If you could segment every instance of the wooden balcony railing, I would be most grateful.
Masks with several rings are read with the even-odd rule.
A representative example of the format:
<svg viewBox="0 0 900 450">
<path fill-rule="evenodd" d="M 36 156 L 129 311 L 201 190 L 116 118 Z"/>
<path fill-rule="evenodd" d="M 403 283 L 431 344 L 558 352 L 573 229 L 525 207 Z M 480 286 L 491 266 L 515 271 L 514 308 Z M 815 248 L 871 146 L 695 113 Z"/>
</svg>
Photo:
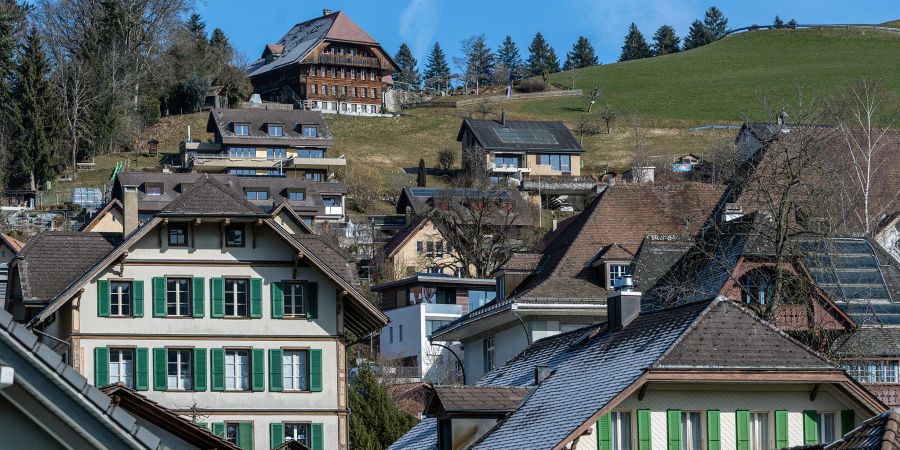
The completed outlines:
<svg viewBox="0 0 900 450">
<path fill-rule="evenodd" d="M 373 68 L 382 68 L 378 58 L 372 57 L 356 56 L 352 55 L 330 54 L 327 53 L 319 55 L 317 62 L 320 64 L 336 65 L 351 66 Z"/>
</svg>

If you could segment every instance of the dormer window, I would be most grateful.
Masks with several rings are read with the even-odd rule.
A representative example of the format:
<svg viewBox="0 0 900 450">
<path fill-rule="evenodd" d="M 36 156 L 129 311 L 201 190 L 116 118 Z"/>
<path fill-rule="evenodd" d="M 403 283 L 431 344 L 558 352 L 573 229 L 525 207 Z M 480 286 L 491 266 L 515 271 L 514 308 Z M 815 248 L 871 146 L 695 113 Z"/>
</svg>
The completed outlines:
<svg viewBox="0 0 900 450">
<path fill-rule="evenodd" d="M 284 137 L 284 129 L 283 125 L 279 124 L 268 124 L 268 133 L 270 137 Z"/>
<path fill-rule="evenodd" d="M 252 201 L 257 200 L 269 200 L 269 193 L 267 189 L 261 188 L 247 188 L 245 192 L 246 192 L 247 199 Z"/>
<path fill-rule="evenodd" d="M 305 200 L 306 196 L 305 195 L 305 191 L 301 190 L 292 190 L 288 192 L 288 195 L 289 201 L 293 202 L 297 201 L 301 201 Z"/>
<path fill-rule="evenodd" d="M 234 129 L 234 134 L 237 136 L 249 136 L 250 132 L 250 125 L 247 123 L 235 123 L 233 127 Z"/>
<path fill-rule="evenodd" d="M 750 305 L 765 305 L 771 302 L 773 299 L 775 283 L 774 276 L 769 271 L 758 269 L 746 274 L 739 279 L 739 283 L 741 287 L 743 303 Z"/>
<path fill-rule="evenodd" d="M 305 137 L 314 138 L 318 137 L 318 130 L 317 126 L 311 126 L 304 125 L 302 128 L 303 136 Z"/>
<path fill-rule="evenodd" d="M 146 184 L 145 187 L 145 194 L 149 196 L 158 196 L 162 195 L 163 186 L 160 184 Z"/>
<path fill-rule="evenodd" d="M 607 289 L 615 289 L 617 280 L 618 280 L 628 274 L 630 264 L 622 263 L 607 263 Z"/>
</svg>

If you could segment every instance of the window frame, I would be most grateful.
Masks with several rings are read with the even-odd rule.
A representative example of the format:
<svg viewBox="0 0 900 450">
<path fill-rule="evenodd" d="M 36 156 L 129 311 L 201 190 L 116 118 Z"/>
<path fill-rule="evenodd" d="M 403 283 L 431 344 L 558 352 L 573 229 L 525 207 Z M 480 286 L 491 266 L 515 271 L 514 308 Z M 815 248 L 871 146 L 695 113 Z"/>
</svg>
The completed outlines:
<svg viewBox="0 0 900 450">
<path fill-rule="evenodd" d="M 223 277 L 224 317 L 232 319 L 241 319 L 250 318 L 250 278 L 246 277 Z M 238 314 L 241 305 L 239 296 L 240 292 L 237 288 L 242 281 L 245 287 L 243 298 L 243 303 L 245 314 Z M 229 285 L 234 286 L 231 290 L 231 300 L 229 297 Z M 233 314 L 228 314 L 229 307 L 233 309 Z M 232 303 L 230 306 L 230 299 Z"/>
<path fill-rule="evenodd" d="M 144 191 L 145 195 L 150 196 L 162 196 L 164 188 L 163 184 L 157 183 L 147 183 L 144 187 Z"/>
<path fill-rule="evenodd" d="M 268 136 L 271 137 L 284 137 L 284 124 L 268 124 L 267 128 Z M 273 134 L 277 129 L 278 131 L 277 133 Z"/>
<path fill-rule="evenodd" d="M 290 189 L 292 190 L 288 190 L 288 200 L 292 202 L 296 202 L 305 201 L 306 199 L 306 191 L 301 189 Z M 298 198 L 293 198 L 293 197 L 298 194 L 303 198 L 296 199 Z"/>
<path fill-rule="evenodd" d="M 178 347 L 170 348 L 166 347 L 166 391 L 194 391 L 194 371 L 193 348 Z M 175 356 L 175 374 L 173 375 L 171 372 L 173 362 L 172 357 L 173 353 Z M 171 380 L 172 375 L 175 376 L 175 386 L 172 385 Z M 182 358 L 186 356 L 187 360 L 186 363 Z"/>
<path fill-rule="evenodd" d="M 108 379 L 109 383 L 112 384 L 120 383 L 134 390 L 136 381 L 136 348 L 132 347 L 107 347 L 108 353 L 107 363 Z M 124 377 L 124 383 L 122 380 L 122 367 L 125 366 L 125 362 L 122 357 L 125 353 L 130 354 L 131 358 L 130 378 L 131 382 L 129 386 L 128 377 Z M 117 372 L 119 375 L 115 381 L 113 378 L 113 369 L 114 364 L 117 368 Z M 115 352 L 119 356 L 119 361 L 113 363 L 113 356 Z"/>
<path fill-rule="evenodd" d="M 109 279 L 109 286 L 110 293 L 109 302 L 109 317 L 133 317 L 134 313 L 134 284 L 132 279 Z M 128 290 L 127 294 L 120 293 L 115 289 L 116 285 L 128 285 Z M 121 312 L 123 306 L 127 306 L 128 311 L 127 315 Z M 124 303 L 121 299 L 123 295 L 128 295 L 126 300 Z M 114 309 L 118 309 L 119 313 L 114 313 Z"/>
<path fill-rule="evenodd" d="M 253 187 L 245 188 L 245 197 L 250 201 L 267 201 L 271 198 L 269 191 L 265 188 Z M 260 198 L 260 193 L 265 193 L 265 198 Z M 251 193 L 253 193 L 255 198 L 251 198 Z"/>
<path fill-rule="evenodd" d="M 772 446 L 773 432 L 769 431 L 773 429 L 770 423 L 773 415 L 768 411 L 749 411 L 749 419 L 750 425 L 748 430 L 749 438 L 749 450 L 769 450 Z M 761 436 L 757 436 L 759 428 L 754 424 L 759 423 L 764 424 L 765 430 L 765 442 L 762 442 L 762 448 L 756 445 L 757 442 L 761 442 Z M 760 415 L 765 415 L 765 420 L 761 421 L 758 420 L 754 421 L 754 418 L 759 418 Z"/>
<path fill-rule="evenodd" d="M 302 125 L 301 128 L 302 136 L 306 138 L 317 138 L 319 137 L 318 130 L 318 126 L 314 125 Z M 307 130 L 313 130 L 313 134 L 307 134 Z"/>
<path fill-rule="evenodd" d="M 223 230 L 224 238 L 224 246 L 231 248 L 241 248 L 246 246 L 246 225 L 243 223 L 232 223 L 225 226 Z M 239 240 L 233 240 L 228 232 L 239 231 Z"/>
<path fill-rule="evenodd" d="M 282 282 L 282 292 L 284 313 L 282 314 L 286 318 L 306 318 L 308 314 L 307 306 L 308 288 L 308 282 L 301 280 L 286 280 Z M 289 294 L 289 287 L 299 287 L 300 289 L 301 313 L 296 312 L 297 307 L 296 302 L 296 293 L 293 292 Z M 288 313 L 289 307 L 289 295 L 290 297 L 291 309 L 294 312 Z"/>
<path fill-rule="evenodd" d="M 681 442 L 681 450 L 703 450 L 705 434 L 705 426 L 702 411 L 688 410 L 684 410 L 680 412 L 680 426 L 682 431 Z M 684 431 L 694 429 L 695 424 L 699 434 L 690 436 Z M 691 444 L 697 444 L 696 446 L 692 445 L 688 446 L 689 438 L 692 440 Z"/>
<path fill-rule="evenodd" d="M 165 276 L 165 285 L 166 317 L 192 317 L 193 311 L 193 278 L 189 276 Z M 177 288 L 180 281 L 187 281 L 187 287 L 183 292 Z M 169 296 L 170 292 L 175 293 L 175 302 L 170 302 Z M 175 291 L 170 289 L 169 281 L 172 281 L 176 287 Z M 170 304 L 174 305 L 176 313 L 170 314 Z M 179 313 L 183 308 L 187 311 L 183 313 Z"/>
<path fill-rule="evenodd" d="M 608 284 L 607 289 L 611 290 L 615 288 L 615 282 L 620 279 L 629 274 L 630 270 L 631 264 L 630 262 L 616 261 L 606 262 L 606 281 Z M 616 278 L 613 278 L 613 268 L 622 268 L 621 275 Z M 618 269 L 615 271 L 618 272 Z"/>
<path fill-rule="evenodd" d="M 291 441 L 296 440 L 308 447 L 311 447 L 311 438 L 312 424 L 308 422 L 282 422 L 283 427 L 285 436 L 283 438 L 285 443 L 289 441 L 287 436 L 289 427 L 302 427 L 306 429 L 306 441 L 296 439 L 296 433 L 294 433 L 294 437 L 290 439 Z"/>
<path fill-rule="evenodd" d="M 241 422 L 225 422 L 224 424 L 225 432 L 224 440 L 235 445 L 239 447 L 241 438 L 240 433 L 240 428 Z M 234 440 L 228 437 L 229 427 L 233 427 L 234 433 Z"/>
<path fill-rule="evenodd" d="M 250 392 L 252 389 L 252 349 L 240 347 L 224 348 L 225 371 L 224 378 L 225 378 L 224 389 L 227 392 Z M 230 353 L 235 355 L 233 367 L 240 368 L 234 371 L 234 376 L 230 377 L 228 359 Z M 246 382 L 246 388 L 228 388 L 228 382 L 229 378 L 233 379 L 236 386 L 240 380 L 242 385 Z M 246 364 L 238 364 L 238 355 L 246 355 Z M 236 376 L 240 374 L 240 379 Z"/>
<path fill-rule="evenodd" d="M 311 361 L 309 348 L 286 347 L 281 349 L 282 355 L 282 381 L 283 391 L 288 392 L 310 392 L 310 373 L 309 375 Z M 290 384 L 288 381 L 289 374 L 285 369 L 285 360 L 288 354 L 302 354 L 305 358 L 305 370 L 302 374 L 298 369 L 297 373 L 301 373 L 302 376 L 294 377 L 293 375 L 293 365 L 292 367 L 290 379 Z M 305 385 L 299 388 L 287 387 L 292 385 L 295 377 L 301 381 L 305 381 Z"/>
<path fill-rule="evenodd" d="M 491 371 L 496 368 L 496 364 L 495 360 L 496 356 L 496 347 L 495 336 L 491 336 L 491 337 L 484 339 L 483 343 L 484 347 L 484 372 L 485 374 Z"/>
<path fill-rule="evenodd" d="M 233 132 L 235 136 L 250 136 L 250 124 L 245 122 L 234 122 L 233 125 Z M 246 133 L 238 132 L 242 130 L 246 130 Z"/>
<path fill-rule="evenodd" d="M 635 434 L 633 428 L 632 411 L 610 411 L 610 450 L 633 450 L 633 438 Z M 627 436 L 618 436 L 618 430 L 627 430 Z M 623 414 L 628 421 L 622 426 L 621 421 Z M 623 447 L 618 444 L 620 440 L 628 445 Z"/>
<path fill-rule="evenodd" d="M 819 444 L 829 444 L 840 438 L 837 428 L 838 426 L 838 419 L 840 415 L 838 412 L 829 410 L 827 411 L 818 411 L 817 409 L 816 414 L 817 437 Z M 825 430 L 823 423 L 826 415 L 831 417 L 831 437 L 824 436 Z"/>
<path fill-rule="evenodd" d="M 186 248 L 190 246 L 190 227 L 188 222 L 170 222 L 167 226 L 167 241 L 169 247 L 175 247 Z M 183 242 L 179 243 L 177 242 L 173 243 L 173 232 L 173 231 L 182 230 Z"/>
</svg>

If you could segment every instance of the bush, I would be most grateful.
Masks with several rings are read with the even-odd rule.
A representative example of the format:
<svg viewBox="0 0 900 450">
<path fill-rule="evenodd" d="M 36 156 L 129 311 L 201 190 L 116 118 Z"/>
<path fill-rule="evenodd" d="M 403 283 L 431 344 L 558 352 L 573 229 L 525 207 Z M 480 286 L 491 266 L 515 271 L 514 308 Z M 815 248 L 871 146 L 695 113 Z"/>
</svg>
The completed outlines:
<svg viewBox="0 0 900 450">
<path fill-rule="evenodd" d="M 547 91 L 549 87 L 548 83 L 536 78 L 520 80 L 515 87 L 517 91 L 526 93 L 541 92 Z"/>
<path fill-rule="evenodd" d="M 441 168 L 445 171 L 449 171 L 456 162 L 456 152 L 451 149 L 441 149 L 438 154 L 438 162 Z"/>
</svg>

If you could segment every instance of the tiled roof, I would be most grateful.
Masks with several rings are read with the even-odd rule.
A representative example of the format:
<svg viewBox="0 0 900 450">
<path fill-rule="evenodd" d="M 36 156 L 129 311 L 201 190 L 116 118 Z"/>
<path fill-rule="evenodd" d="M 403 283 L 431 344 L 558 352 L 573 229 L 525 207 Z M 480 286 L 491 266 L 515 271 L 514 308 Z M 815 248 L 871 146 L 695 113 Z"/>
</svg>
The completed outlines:
<svg viewBox="0 0 900 450">
<path fill-rule="evenodd" d="M 848 433 L 842 438 L 826 446 L 825 450 L 893 450 L 900 449 L 900 411 L 892 409 L 864 421 L 862 425 Z"/>
<path fill-rule="evenodd" d="M 513 206 L 512 211 L 508 217 L 497 208 L 497 218 L 486 218 L 502 225 L 523 226 L 531 226 L 534 221 L 531 205 L 516 191 L 496 189 L 492 190 L 453 188 L 403 187 L 396 208 L 397 214 L 406 214 L 406 208 L 409 207 L 411 213 L 417 216 L 425 216 L 434 208 L 437 201 L 447 201 L 450 207 L 460 206 L 467 200 L 507 202 Z"/>
<path fill-rule="evenodd" d="M 387 450 L 437 450 L 437 418 L 425 418 L 417 424 L 408 432 L 390 446 Z"/>
<path fill-rule="evenodd" d="M 333 23 L 324 38 L 343 41 L 367 43 L 370 44 L 378 44 L 375 40 L 344 13 L 341 11 L 333 12 L 334 19 Z"/>
<path fill-rule="evenodd" d="M 23 298 L 27 302 L 46 302 L 50 301 L 77 279 L 82 274 L 121 244 L 123 236 L 119 233 L 48 232 L 32 237 L 19 254 L 17 263 Z"/>
<path fill-rule="evenodd" d="M 836 354 L 843 357 L 861 358 L 872 357 L 876 358 L 885 357 L 900 357 L 900 326 L 871 324 L 873 325 L 862 326 L 852 334 L 846 334 L 837 338 L 832 346 L 832 351 Z"/>
<path fill-rule="evenodd" d="M 0 239 L 13 253 L 17 253 L 21 251 L 21 250 L 25 244 L 10 236 L 4 233 L 0 233 Z"/>
<path fill-rule="evenodd" d="M 339 276 L 346 282 L 355 287 L 359 288 L 359 281 L 352 258 L 336 245 L 328 241 L 328 239 L 314 234 L 304 234 L 300 235 L 292 235 L 297 241 L 318 257 Z"/>
<path fill-rule="evenodd" d="M 511 273 L 531 273 L 539 268 L 541 262 L 544 256 L 539 253 L 514 253 L 496 270 Z"/>
<path fill-rule="evenodd" d="M 480 120 L 467 118 L 463 121 L 456 140 L 461 141 L 464 130 L 470 129 L 480 147 L 490 151 L 518 151 L 580 153 L 584 151 L 578 140 L 562 121 Z"/>
<path fill-rule="evenodd" d="M 405 243 L 408 239 L 416 234 L 429 220 L 427 214 L 419 216 L 415 216 L 406 227 L 397 232 L 378 252 L 380 257 L 387 258 L 391 258 Z"/>
<path fill-rule="evenodd" d="M 658 235 L 646 237 L 635 256 L 634 280 L 638 290 L 644 290 L 654 286 L 658 279 L 668 272 L 679 259 L 694 246 L 694 240 L 692 236 L 676 235 Z"/>
<path fill-rule="evenodd" d="M 241 216 L 262 217 L 267 215 L 248 200 L 231 189 L 219 183 L 207 175 L 195 183 L 177 198 L 163 208 L 158 214 L 162 216 L 201 216 L 234 217 Z"/>
<path fill-rule="evenodd" d="M 444 411 L 452 413 L 496 412 L 500 413 L 514 411 L 531 389 L 527 388 L 499 386 L 434 386 L 434 395 L 431 402 L 438 400 Z"/>
<path fill-rule="evenodd" d="M 268 145 L 286 147 L 300 147 L 304 146 L 321 147 L 330 147 L 333 142 L 333 136 L 324 119 L 323 113 L 319 111 L 297 110 L 284 110 L 253 108 L 243 108 L 239 109 L 214 109 L 210 110 L 207 126 L 207 131 L 215 134 L 222 143 L 232 145 Z M 268 133 L 268 124 L 283 124 L 283 137 L 271 137 Z M 235 136 L 234 131 L 234 123 L 245 123 L 249 125 L 249 136 Z M 304 137 L 302 128 L 303 124 L 314 126 L 318 129 L 318 137 Z"/>
</svg>

